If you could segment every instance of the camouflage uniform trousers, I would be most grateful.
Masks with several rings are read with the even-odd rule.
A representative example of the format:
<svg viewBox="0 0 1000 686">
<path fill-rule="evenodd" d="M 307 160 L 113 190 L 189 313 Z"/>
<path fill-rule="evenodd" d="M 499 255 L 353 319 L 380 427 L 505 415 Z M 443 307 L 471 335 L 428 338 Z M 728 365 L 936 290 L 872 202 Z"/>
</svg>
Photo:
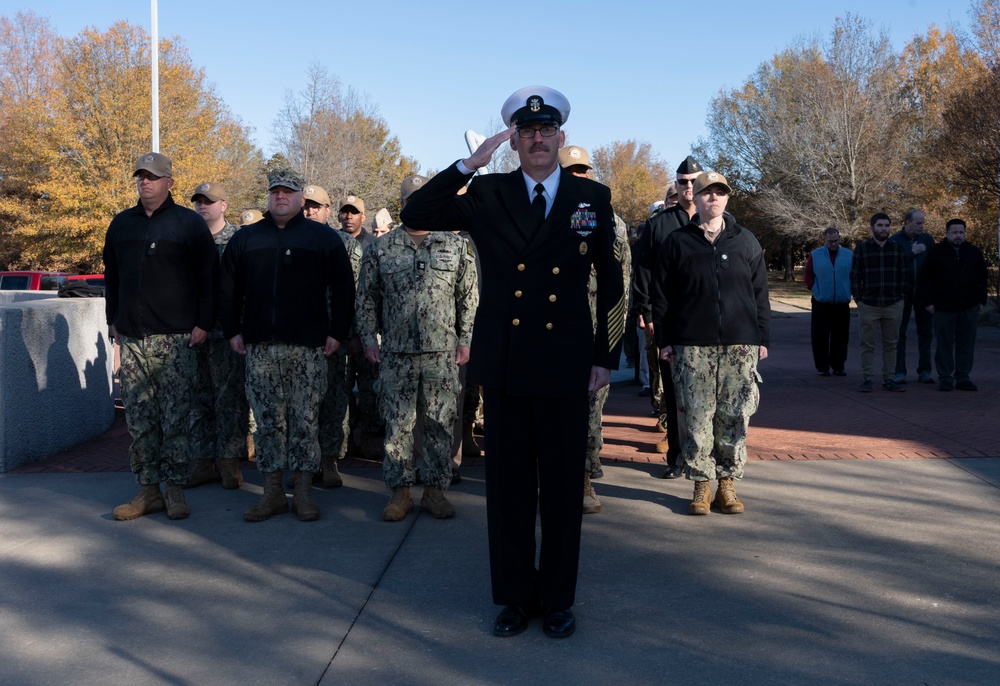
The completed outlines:
<svg viewBox="0 0 1000 686">
<path fill-rule="evenodd" d="M 453 427 L 457 418 L 459 387 L 459 373 L 454 351 L 421 353 L 395 353 L 383 351 L 377 388 L 386 427 L 385 452 L 383 467 L 385 482 L 388 487 L 412 486 L 415 482 L 415 463 L 413 433 L 419 412 L 423 418 L 423 438 L 420 471 L 424 485 L 446 489 L 451 485 L 452 461 L 451 455 Z"/>
<path fill-rule="evenodd" d="M 189 479 L 191 453 L 189 429 L 192 396 L 197 372 L 197 360 L 195 350 L 189 347 L 190 334 L 164 334 L 137 338 L 121 336 L 121 390 L 128 430 L 133 440 L 129 450 L 130 466 L 140 485 L 148 485 L 161 483 L 182 484 Z"/>
<path fill-rule="evenodd" d="M 347 350 L 343 347 L 327 359 L 327 389 L 320 407 L 319 437 L 321 456 L 340 460 L 347 452 L 349 429 L 349 391 L 347 387 L 349 366 Z"/>
<path fill-rule="evenodd" d="M 322 349 L 287 343 L 255 343 L 247 346 L 246 371 L 246 390 L 256 423 L 254 438 L 257 467 L 260 472 L 267 473 L 289 469 L 312 473 L 320 471 L 320 448 L 318 434 L 320 404 L 326 391 L 328 368 Z"/>
<path fill-rule="evenodd" d="M 245 456 L 248 425 L 248 405 L 245 388 L 245 359 L 231 349 L 228 340 L 220 338 L 209 338 L 204 345 L 196 347 L 197 365 L 197 375 L 191 406 L 191 425 L 190 429 L 192 458 L 208 460 L 223 459 L 241 459 Z"/>
<path fill-rule="evenodd" d="M 602 421 L 603 409 L 610 392 L 610 385 L 602 388 L 595 393 L 590 393 L 589 416 L 589 423 L 585 469 L 590 474 L 591 478 L 603 478 L 603 471 L 601 467 L 600 454 L 604 444 L 602 429 Z"/>
<path fill-rule="evenodd" d="M 677 362 L 672 366 L 678 408 L 687 433 L 681 457 L 688 470 L 688 479 L 703 481 L 729 477 L 742 478 L 746 458 L 746 438 L 749 420 L 758 407 L 759 399 L 757 363 L 759 354 L 759 345 L 733 345 L 729 346 L 674 346 Z"/>
<path fill-rule="evenodd" d="M 379 374 L 379 367 L 371 364 L 366 360 L 362 352 L 349 357 L 350 364 L 347 385 L 351 404 L 350 424 L 352 428 L 360 428 L 363 432 L 371 434 L 381 434 L 384 430 L 384 426 L 379 409 L 377 392 L 375 388 Z M 353 390 L 356 381 L 358 390 L 357 401 L 354 400 Z"/>
</svg>

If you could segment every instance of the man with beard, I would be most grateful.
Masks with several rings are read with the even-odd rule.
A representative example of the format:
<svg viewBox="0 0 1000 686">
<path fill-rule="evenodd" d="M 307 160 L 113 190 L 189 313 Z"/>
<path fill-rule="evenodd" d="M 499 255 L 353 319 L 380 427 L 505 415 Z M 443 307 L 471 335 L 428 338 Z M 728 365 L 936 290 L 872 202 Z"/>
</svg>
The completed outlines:
<svg viewBox="0 0 1000 686">
<path fill-rule="evenodd" d="M 874 363 L 876 330 L 880 330 L 882 349 L 882 386 L 884 390 L 898 392 L 905 390 L 895 379 L 896 347 L 902 315 L 904 296 L 910 291 L 912 271 L 911 258 L 898 242 L 889 240 L 891 221 L 887 214 L 880 212 L 872 216 L 870 222 L 872 237 L 856 247 L 850 274 L 851 292 L 858 305 L 859 337 L 861 345 L 861 369 L 863 379 L 858 391 L 871 392 L 874 386 Z"/>
<path fill-rule="evenodd" d="M 977 386 L 968 378 L 972 369 L 980 306 L 987 303 L 987 267 L 981 250 L 965 241 L 966 225 L 962 219 L 951 219 L 947 224 L 945 238 L 930 251 L 919 284 L 917 299 L 933 317 L 934 335 L 936 342 L 935 360 L 939 378 L 939 391 L 950 391 L 954 388 L 965 391 L 977 391 Z"/>
</svg>

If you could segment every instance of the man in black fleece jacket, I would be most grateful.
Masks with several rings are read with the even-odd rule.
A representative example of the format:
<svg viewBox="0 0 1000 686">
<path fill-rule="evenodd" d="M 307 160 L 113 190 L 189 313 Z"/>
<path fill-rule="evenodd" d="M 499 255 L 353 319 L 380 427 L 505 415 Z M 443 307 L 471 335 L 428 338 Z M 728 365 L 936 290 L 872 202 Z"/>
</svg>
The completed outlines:
<svg viewBox="0 0 1000 686">
<path fill-rule="evenodd" d="M 234 351 L 247 357 L 247 394 L 257 425 L 254 440 L 258 470 L 265 474 L 264 496 L 243 514 L 246 521 L 262 521 L 289 510 L 282 484 L 282 471 L 289 468 L 299 471 L 293 504 L 300 521 L 318 520 L 321 511 L 311 500 L 312 475 L 320 470 L 318 415 L 327 384 L 327 358 L 345 343 L 353 320 L 355 288 L 352 269 L 344 244 L 331 227 L 305 218 L 302 212 L 304 176 L 287 168 L 269 173 L 269 210 L 261 221 L 241 229 L 230 241 L 223 256 L 220 305 L 223 330 Z"/>
<path fill-rule="evenodd" d="M 175 204 L 169 190 L 173 185 L 171 159 L 153 151 L 139 158 L 134 170 L 140 202 L 114 217 L 107 232 L 103 253 L 106 285 L 106 312 L 111 334 L 121 345 L 121 387 L 128 428 L 133 441 L 129 451 L 131 467 L 141 489 L 131 501 L 112 510 L 115 520 L 129 520 L 166 509 L 169 519 L 183 519 L 191 513 L 180 489 L 189 477 L 190 450 L 188 424 L 197 360 L 193 347 L 204 342 L 215 320 L 214 295 L 218 280 L 218 256 L 209 228 L 199 214 Z M 165 501 L 159 483 L 167 483 Z"/>
</svg>

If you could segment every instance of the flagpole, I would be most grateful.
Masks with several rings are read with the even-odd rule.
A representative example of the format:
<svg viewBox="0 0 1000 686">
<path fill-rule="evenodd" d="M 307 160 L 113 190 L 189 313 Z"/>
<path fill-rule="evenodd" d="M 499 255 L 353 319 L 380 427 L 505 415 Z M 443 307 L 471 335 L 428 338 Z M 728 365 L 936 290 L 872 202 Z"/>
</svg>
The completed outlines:
<svg viewBox="0 0 1000 686">
<path fill-rule="evenodd" d="M 158 19 L 157 0 L 151 0 L 151 81 L 152 133 L 152 152 L 159 152 L 159 107 L 158 84 Z"/>
</svg>

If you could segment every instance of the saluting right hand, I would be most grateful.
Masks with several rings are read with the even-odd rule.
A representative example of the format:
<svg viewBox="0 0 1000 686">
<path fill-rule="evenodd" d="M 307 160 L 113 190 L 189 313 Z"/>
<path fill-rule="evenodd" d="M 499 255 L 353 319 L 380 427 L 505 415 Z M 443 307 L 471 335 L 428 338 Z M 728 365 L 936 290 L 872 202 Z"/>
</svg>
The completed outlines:
<svg viewBox="0 0 1000 686">
<path fill-rule="evenodd" d="M 469 169 L 474 171 L 489 164 L 495 151 L 504 143 L 510 140 L 516 130 L 516 126 L 512 126 L 507 129 L 485 140 L 470 157 L 463 160 L 463 164 Z"/>
</svg>

